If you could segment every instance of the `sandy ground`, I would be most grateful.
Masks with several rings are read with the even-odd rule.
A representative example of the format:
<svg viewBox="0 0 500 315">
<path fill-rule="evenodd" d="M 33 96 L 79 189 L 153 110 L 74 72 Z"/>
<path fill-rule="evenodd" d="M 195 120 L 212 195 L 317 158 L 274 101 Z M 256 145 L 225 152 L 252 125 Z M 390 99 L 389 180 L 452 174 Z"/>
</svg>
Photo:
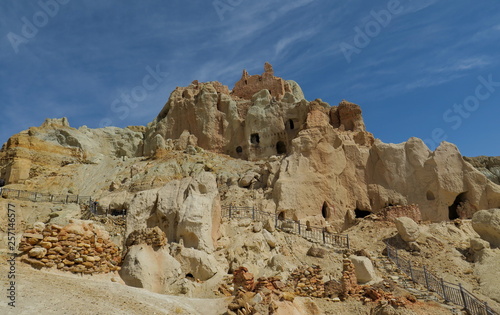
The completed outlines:
<svg viewBox="0 0 500 315">
<path fill-rule="evenodd" d="M 6 256 L 2 254 L 0 271 L 2 282 L 2 292 L 0 300 L 0 314 L 61 314 L 82 315 L 91 314 L 95 315 L 122 314 L 222 314 L 227 308 L 227 299 L 199 299 L 157 294 L 141 289 L 131 287 L 111 281 L 112 275 L 90 276 L 81 276 L 64 273 L 55 273 L 36 269 L 18 262 L 16 266 L 16 308 L 9 307 L 6 293 L 7 287 L 7 273 Z"/>
</svg>

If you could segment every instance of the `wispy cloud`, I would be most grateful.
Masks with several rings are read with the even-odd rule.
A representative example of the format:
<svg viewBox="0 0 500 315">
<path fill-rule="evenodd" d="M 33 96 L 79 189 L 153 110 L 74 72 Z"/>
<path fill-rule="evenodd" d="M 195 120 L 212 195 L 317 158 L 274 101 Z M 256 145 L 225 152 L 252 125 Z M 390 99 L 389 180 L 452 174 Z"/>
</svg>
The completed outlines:
<svg viewBox="0 0 500 315">
<path fill-rule="evenodd" d="M 421 0 L 415 1 L 411 0 L 407 0 L 403 2 L 403 10 L 404 10 L 402 14 L 408 14 L 415 13 L 419 11 L 423 10 L 432 5 L 438 2 L 438 0 Z"/>
<path fill-rule="evenodd" d="M 297 0 L 293 1 L 287 1 L 289 2 L 283 5 L 279 8 L 279 12 L 284 14 L 295 9 L 303 7 L 315 1 L 316 0 Z"/>
<path fill-rule="evenodd" d="M 479 57 L 468 58 L 456 60 L 452 62 L 448 62 L 445 66 L 428 69 L 430 73 L 431 72 L 439 73 L 446 72 L 455 72 L 471 70 L 475 69 L 484 68 L 484 67 L 492 64 L 492 59 L 487 56 L 483 56 Z"/>
<path fill-rule="evenodd" d="M 289 36 L 281 39 L 276 43 L 275 48 L 275 55 L 279 55 L 285 49 L 290 45 L 306 37 L 308 37 L 315 33 L 313 29 L 308 29 L 310 30 L 303 31 Z"/>
</svg>

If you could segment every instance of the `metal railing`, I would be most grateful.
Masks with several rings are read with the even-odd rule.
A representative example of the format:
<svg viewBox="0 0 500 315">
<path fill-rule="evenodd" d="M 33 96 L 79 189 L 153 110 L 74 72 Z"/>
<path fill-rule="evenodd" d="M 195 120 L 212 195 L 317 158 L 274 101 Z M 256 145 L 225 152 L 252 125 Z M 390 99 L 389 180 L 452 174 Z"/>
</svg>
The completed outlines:
<svg viewBox="0 0 500 315">
<path fill-rule="evenodd" d="M 7 198 L 24 200 L 28 200 L 34 202 L 39 202 L 62 203 L 62 204 L 67 203 L 86 204 L 88 205 L 92 203 L 92 196 L 68 195 L 70 194 L 62 195 L 58 195 L 42 193 L 30 191 L 17 190 L 8 188 L 0 188 L 0 198 Z"/>
<path fill-rule="evenodd" d="M 387 246 L 387 255 L 389 259 L 414 282 L 422 285 L 428 290 L 436 293 L 443 298 L 446 302 L 450 302 L 463 307 L 470 315 L 498 315 L 498 313 L 493 310 L 488 306 L 487 302 L 483 302 L 477 298 L 460 284 L 455 284 L 448 282 L 428 271 L 424 265 L 422 268 L 412 265 L 412 262 L 398 255 L 398 250 L 394 247 L 385 242 Z"/>
<path fill-rule="evenodd" d="M 327 232 L 326 228 L 313 226 L 304 224 L 299 221 L 288 220 L 279 218 L 277 214 L 262 211 L 251 207 L 223 206 L 222 209 L 222 216 L 232 219 L 237 219 L 250 218 L 255 221 L 262 221 L 270 218 L 274 220 L 275 228 L 279 229 L 285 232 L 299 235 L 307 239 L 310 239 L 325 244 L 343 247 L 350 248 L 349 237 L 347 234 L 335 234 Z"/>
</svg>

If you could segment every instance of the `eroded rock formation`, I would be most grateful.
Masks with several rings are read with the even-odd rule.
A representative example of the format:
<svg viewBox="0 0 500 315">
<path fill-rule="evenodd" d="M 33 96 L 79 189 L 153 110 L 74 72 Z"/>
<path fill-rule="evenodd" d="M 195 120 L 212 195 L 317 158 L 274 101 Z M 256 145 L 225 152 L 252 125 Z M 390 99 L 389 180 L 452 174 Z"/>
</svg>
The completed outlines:
<svg viewBox="0 0 500 315">
<path fill-rule="evenodd" d="M 103 164 L 102 160 L 111 159 L 110 166 L 117 159 L 144 157 L 168 160 L 169 166 L 147 164 L 130 170 L 131 178 L 137 180 L 129 190 L 135 192 L 162 187 L 167 181 L 199 172 L 183 169 L 182 162 L 168 158 L 177 149 L 193 156 L 205 150 L 244 160 L 255 161 L 259 169 L 249 169 L 238 178 L 233 178 L 234 174 L 225 174 L 223 167 L 215 171 L 219 188 L 229 186 L 236 181 L 244 189 L 261 191 L 268 211 L 274 211 L 284 218 L 308 221 L 338 230 L 348 227 L 355 217 L 377 212 L 389 206 L 419 205 L 422 220 L 437 221 L 471 217 L 477 210 L 500 207 L 500 188 L 465 160 L 454 145 L 444 142 L 432 153 L 421 140 L 414 137 L 401 144 L 386 144 L 375 138 L 365 129 L 360 106 L 343 100 L 335 107 L 319 99 L 307 102 L 298 84 L 276 77 L 271 65 L 266 64 L 263 75 L 249 75 L 245 73 L 232 90 L 218 82 L 194 82 L 189 86 L 176 88 L 157 117 L 146 127 L 90 129 L 83 127 L 76 129 L 70 127 L 66 119 L 48 120 L 40 127 L 30 129 L 12 137 L 0 153 L 0 175 L 8 184 L 25 182 L 43 172 L 47 166 Z M 114 196 L 102 200 L 109 207 L 116 204 L 116 198 L 127 199 L 121 207 L 128 208 L 134 196 L 122 188 L 125 178 L 120 181 L 114 180 L 108 184 Z M 187 230 L 168 235 L 168 239 L 180 239 L 178 233 L 193 234 Z M 155 173 L 176 172 L 167 179 L 161 179 Z M 142 192 L 146 196 L 157 192 Z M 214 168 L 206 165 L 208 171 Z"/>
</svg>

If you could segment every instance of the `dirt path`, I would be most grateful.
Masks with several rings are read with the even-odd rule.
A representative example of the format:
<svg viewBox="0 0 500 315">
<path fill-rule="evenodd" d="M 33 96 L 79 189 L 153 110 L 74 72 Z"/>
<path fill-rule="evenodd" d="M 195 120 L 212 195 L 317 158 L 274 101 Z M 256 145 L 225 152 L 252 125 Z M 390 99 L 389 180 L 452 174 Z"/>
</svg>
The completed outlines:
<svg viewBox="0 0 500 315">
<path fill-rule="evenodd" d="M 111 276 L 81 276 L 65 274 L 57 274 L 46 271 L 36 270 L 18 262 L 16 267 L 16 292 L 17 296 L 15 309 L 8 306 L 6 297 L 7 283 L 7 271 L 5 256 L 1 255 L 1 270 L 2 288 L 0 314 L 65 314 L 78 315 L 91 314 L 96 315 L 121 314 L 222 314 L 227 308 L 227 304 L 224 299 L 199 299 L 157 294 L 141 289 L 131 287 L 111 281 Z"/>
</svg>

